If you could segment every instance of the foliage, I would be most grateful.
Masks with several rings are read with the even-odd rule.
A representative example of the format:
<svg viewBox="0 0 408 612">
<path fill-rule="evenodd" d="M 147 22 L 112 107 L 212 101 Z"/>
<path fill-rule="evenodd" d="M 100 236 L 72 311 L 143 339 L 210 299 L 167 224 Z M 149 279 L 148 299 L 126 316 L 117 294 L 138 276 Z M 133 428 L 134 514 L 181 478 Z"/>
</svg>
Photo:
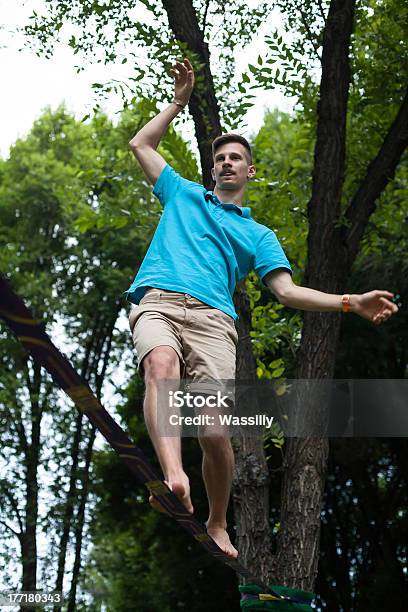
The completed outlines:
<svg viewBox="0 0 408 612">
<path fill-rule="evenodd" d="M 65 41 L 79 57 L 77 70 L 81 72 L 88 61 L 106 64 L 113 63 L 128 67 L 129 76 L 106 83 L 95 83 L 94 88 L 98 97 L 102 98 L 112 90 L 121 95 L 127 105 L 142 97 L 151 99 L 169 100 L 173 90 L 172 79 L 169 72 L 173 59 L 186 54 L 185 46 L 177 42 L 169 26 L 166 12 L 162 3 L 155 3 L 148 0 L 126 1 L 113 0 L 108 3 L 100 3 L 87 0 L 76 0 L 69 2 L 49 0 L 43 13 L 34 11 L 24 29 L 28 41 L 39 55 L 51 58 L 56 41 Z M 244 46 L 253 40 L 260 27 L 271 12 L 273 7 L 270 2 L 257 2 L 256 7 L 245 2 L 226 4 L 217 0 L 196 0 L 193 4 L 206 43 L 211 45 L 211 52 L 216 62 L 216 69 L 213 73 L 218 97 L 226 102 L 220 110 L 225 129 L 232 129 L 243 117 L 253 100 L 250 93 L 244 101 L 239 89 L 240 77 L 230 78 L 234 68 L 233 51 L 239 46 Z M 200 78 L 200 67 L 195 57 L 195 64 L 198 81 Z M 194 59 L 190 50 L 189 55 Z"/>
</svg>

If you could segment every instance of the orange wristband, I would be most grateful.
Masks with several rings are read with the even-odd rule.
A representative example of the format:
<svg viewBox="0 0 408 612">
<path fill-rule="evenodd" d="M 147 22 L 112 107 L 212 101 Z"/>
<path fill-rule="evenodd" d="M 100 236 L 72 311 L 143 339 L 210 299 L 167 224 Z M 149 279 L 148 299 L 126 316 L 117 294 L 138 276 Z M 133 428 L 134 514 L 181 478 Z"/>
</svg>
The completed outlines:
<svg viewBox="0 0 408 612">
<path fill-rule="evenodd" d="M 175 99 L 173 99 L 172 102 L 173 103 L 182 108 L 183 109 L 184 109 L 186 105 L 182 104 L 182 103 Z"/>
<path fill-rule="evenodd" d="M 342 311 L 346 313 L 349 312 L 350 308 L 350 295 L 348 294 L 344 294 L 342 297 L 341 301 L 342 303 Z"/>
</svg>

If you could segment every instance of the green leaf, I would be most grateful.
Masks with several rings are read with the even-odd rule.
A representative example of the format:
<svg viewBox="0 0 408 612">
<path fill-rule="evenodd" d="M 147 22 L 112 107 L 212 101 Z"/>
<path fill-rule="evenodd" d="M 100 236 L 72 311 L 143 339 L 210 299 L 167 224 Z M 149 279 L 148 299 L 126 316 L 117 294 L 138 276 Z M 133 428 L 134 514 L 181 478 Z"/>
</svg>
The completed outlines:
<svg viewBox="0 0 408 612">
<path fill-rule="evenodd" d="M 273 378 L 279 378 L 283 373 L 285 369 L 286 368 L 282 367 L 275 370 L 273 370 L 272 375 Z"/>
</svg>

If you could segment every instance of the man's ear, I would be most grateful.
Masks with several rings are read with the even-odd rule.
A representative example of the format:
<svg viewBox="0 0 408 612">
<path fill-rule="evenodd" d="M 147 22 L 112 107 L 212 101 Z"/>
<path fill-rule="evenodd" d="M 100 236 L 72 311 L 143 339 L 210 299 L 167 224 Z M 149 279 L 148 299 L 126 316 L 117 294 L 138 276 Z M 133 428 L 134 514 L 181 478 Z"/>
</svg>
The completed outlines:
<svg viewBox="0 0 408 612">
<path fill-rule="evenodd" d="M 211 175 L 214 182 L 215 180 L 215 174 L 214 167 L 212 167 L 211 170 Z"/>
<path fill-rule="evenodd" d="M 248 169 L 247 178 L 248 181 L 255 177 L 256 172 L 256 169 L 254 165 L 250 165 Z"/>
</svg>

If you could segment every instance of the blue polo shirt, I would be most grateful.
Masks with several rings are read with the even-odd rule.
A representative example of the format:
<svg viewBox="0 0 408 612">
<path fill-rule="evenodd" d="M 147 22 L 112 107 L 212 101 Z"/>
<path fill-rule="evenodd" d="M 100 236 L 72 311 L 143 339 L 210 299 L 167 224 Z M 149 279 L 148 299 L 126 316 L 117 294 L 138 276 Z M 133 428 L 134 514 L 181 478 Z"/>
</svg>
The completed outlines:
<svg viewBox="0 0 408 612">
<path fill-rule="evenodd" d="M 237 283 L 253 269 L 262 279 L 269 271 L 279 268 L 285 268 L 291 273 L 291 267 L 274 232 L 251 218 L 251 208 L 240 207 L 233 203 L 223 203 L 213 193 L 197 183 L 184 179 L 167 164 L 156 181 L 153 191 L 163 205 L 163 212 L 148 250 L 133 282 L 126 292 L 128 301 L 138 304 L 149 286 L 189 294 L 207 304 L 220 310 L 237 320 L 232 298 Z"/>
</svg>

